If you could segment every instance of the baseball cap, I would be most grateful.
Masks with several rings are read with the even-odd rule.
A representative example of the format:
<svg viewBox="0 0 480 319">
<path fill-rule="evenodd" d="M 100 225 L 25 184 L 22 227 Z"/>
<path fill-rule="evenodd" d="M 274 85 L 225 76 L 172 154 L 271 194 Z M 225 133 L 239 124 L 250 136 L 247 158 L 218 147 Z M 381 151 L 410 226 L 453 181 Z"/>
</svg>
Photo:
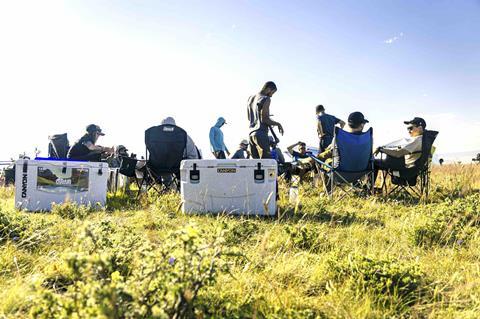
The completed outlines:
<svg viewBox="0 0 480 319">
<path fill-rule="evenodd" d="M 412 124 L 418 126 L 422 126 L 424 128 L 426 127 L 426 123 L 424 119 L 419 117 L 414 117 L 412 120 L 408 121 L 404 121 L 404 124 Z"/>
<path fill-rule="evenodd" d="M 123 150 L 124 151 L 128 151 L 128 149 L 123 145 L 118 145 L 117 147 L 117 151 Z"/>
<path fill-rule="evenodd" d="M 240 144 L 243 145 L 241 144 L 245 145 L 249 145 L 249 142 L 248 141 L 244 139 L 245 140 L 242 140 Z"/>
<path fill-rule="evenodd" d="M 102 131 L 100 127 L 98 125 L 94 124 L 91 124 L 87 126 L 86 129 L 87 132 L 90 133 L 98 132 L 100 136 L 101 135 L 105 135 Z"/>
<path fill-rule="evenodd" d="M 357 111 L 350 114 L 348 118 L 348 124 L 351 125 L 355 125 L 367 123 L 369 122 L 364 116 L 362 113 Z"/>
</svg>

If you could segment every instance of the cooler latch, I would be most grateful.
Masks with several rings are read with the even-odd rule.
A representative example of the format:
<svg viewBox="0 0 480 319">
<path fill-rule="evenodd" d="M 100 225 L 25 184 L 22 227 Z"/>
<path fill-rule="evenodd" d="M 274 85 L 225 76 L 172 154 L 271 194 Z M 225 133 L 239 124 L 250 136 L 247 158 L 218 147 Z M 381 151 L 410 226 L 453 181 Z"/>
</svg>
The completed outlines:
<svg viewBox="0 0 480 319">
<path fill-rule="evenodd" d="M 255 182 L 264 182 L 265 178 L 265 170 L 263 169 L 261 169 L 261 163 L 257 163 L 257 168 L 258 169 L 254 170 L 254 178 Z"/>
<path fill-rule="evenodd" d="M 200 179 L 200 172 L 201 171 L 197 170 L 197 164 L 195 163 L 193 163 L 193 170 L 190 170 L 189 175 L 190 173 L 190 182 L 193 183 L 199 183 Z"/>
</svg>

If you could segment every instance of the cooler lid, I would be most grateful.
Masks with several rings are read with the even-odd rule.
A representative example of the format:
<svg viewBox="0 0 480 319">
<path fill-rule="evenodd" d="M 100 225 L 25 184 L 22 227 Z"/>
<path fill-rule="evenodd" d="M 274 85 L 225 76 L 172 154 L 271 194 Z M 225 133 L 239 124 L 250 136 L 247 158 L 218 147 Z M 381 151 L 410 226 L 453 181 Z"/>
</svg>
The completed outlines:
<svg viewBox="0 0 480 319">
<path fill-rule="evenodd" d="M 92 168 L 92 169 L 99 168 L 108 168 L 108 163 L 104 162 L 95 162 L 75 161 L 43 160 L 29 160 L 19 159 L 14 163 L 18 166 L 24 165 L 25 163 L 29 166 L 36 166 L 34 167 L 43 166 L 48 166 L 69 167 Z"/>
<path fill-rule="evenodd" d="M 277 164 L 276 160 L 272 159 L 216 159 L 210 160 L 182 160 L 180 168 L 183 169 L 192 169 L 195 163 L 196 169 L 207 168 L 258 168 L 258 164 L 260 163 L 262 168 L 277 168 Z"/>
</svg>

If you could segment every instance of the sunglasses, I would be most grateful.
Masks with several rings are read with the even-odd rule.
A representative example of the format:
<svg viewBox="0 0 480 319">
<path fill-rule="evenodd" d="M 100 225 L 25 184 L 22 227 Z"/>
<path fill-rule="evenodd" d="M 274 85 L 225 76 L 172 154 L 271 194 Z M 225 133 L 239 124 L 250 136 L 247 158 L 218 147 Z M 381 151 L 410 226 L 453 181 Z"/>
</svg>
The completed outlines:
<svg viewBox="0 0 480 319">
<path fill-rule="evenodd" d="M 408 129 L 406 130 L 411 131 L 415 128 L 417 128 L 417 126 L 410 126 L 406 128 Z"/>
</svg>

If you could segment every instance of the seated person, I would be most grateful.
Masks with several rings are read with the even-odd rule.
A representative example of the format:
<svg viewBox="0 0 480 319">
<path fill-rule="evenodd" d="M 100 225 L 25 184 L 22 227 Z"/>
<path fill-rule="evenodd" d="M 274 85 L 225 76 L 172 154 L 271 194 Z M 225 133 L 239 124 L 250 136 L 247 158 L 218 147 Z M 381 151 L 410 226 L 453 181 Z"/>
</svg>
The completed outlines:
<svg viewBox="0 0 480 319">
<path fill-rule="evenodd" d="M 237 151 L 235 152 L 231 158 L 232 159 L 249 159 L 250 157 L 250 151 L 249 153 L 248 148 L 249 142 L 246 140 L 242 140 Z"/>
<path fill-rule="evenodd" d="M 297 160 L 302 159 L 309 158 L 311 154 L 312 156 L 311 152 L 307 152 L 306 147 L 306 143 L 300 141 L 286 148 L 289 154 L 293 156 L 294 161 L 299 161 Z M 294 148 L 297 147 L 298 151 L 295 151 Z"/>
<path fill-rule="evenodd" d="M 67 159 L 83 161 L 96 162 L 101 161 L 103 155 L 108 155 L 113 153 L 113 148 L 109 147 L 103 147 L 99 145 L 96 145 L 98 138 L 105 135 L 99 126 L 94 124 L 91 124 L 86 127 L 86 134 L 76 142 L 74 144 L 70 149 L 67 155 Z"/>
<path fill-rule="evenodd" d="M 383 146 L 377 148 L 374 154 L 382 153 L 387 155 L 383 158 L 377 158 L 374 163 L 375 173 L 375 178 L 378 174 L 378 170 L 403 170 L 414 167 L 415 161 L 421 157 L 422 147 L 422 138 L 426 125 L 426 121 L 422 118 L 416 117 L 412 120 L 408 121 L 404 121 L 404 124 L 409 125 L 407 127 L 410 137 L 398 140 Z"/>
<path fill-rule="evenodd" d="M 285 163 L 285 159 L 283 154 L 282 153 L 281 149 L 277 147 L 277 141 L 273 136 L 269 136 L 269 143 L 270 145 L 272 158 L 276 160 L 278 163 L 279 164 L 283 164 Z"/>
<path fill-rule="evenodd" d="M 314 162 L 309 162 L 312 153 L 306 150 L 306 143 L 300 141 L 288 147 L 287 148 L 288 153 L 293 157 L 293 161 L 292 165 L 289 170 L 292 175 L 297 175 L 300 177 L 300 181 L 302 181 L 304 177 L 308 172 L 312 170 L 313 166 L 312 163 Z M 296 146 L 298 151 L 293 150 Z"/>
<path fill-rule="evenodd" d="M 346 131 L 353 134 L 362 134 L 366 123 L 370 123 L 364 116 L 361 112 L 354 112 L 349 115 L 348 120 L 348 125 Z M 317 158 L 327 163 L 332 161 L 334 156 L 339 156 L 334 151 L 334 142 L 332 142 L 326 149 L 325 151 L 317 155 Z"/>
<path fill-rule="evenodd" d="M 121 161 L 122 157 L 129 157 L 128 150 L 124 145 L 119 145 L 115 148 L 115 152 L 108 158 L 107 157 L 107 162 L 111 168 L 119 168 L 121 165 Z"/>
</svg>

